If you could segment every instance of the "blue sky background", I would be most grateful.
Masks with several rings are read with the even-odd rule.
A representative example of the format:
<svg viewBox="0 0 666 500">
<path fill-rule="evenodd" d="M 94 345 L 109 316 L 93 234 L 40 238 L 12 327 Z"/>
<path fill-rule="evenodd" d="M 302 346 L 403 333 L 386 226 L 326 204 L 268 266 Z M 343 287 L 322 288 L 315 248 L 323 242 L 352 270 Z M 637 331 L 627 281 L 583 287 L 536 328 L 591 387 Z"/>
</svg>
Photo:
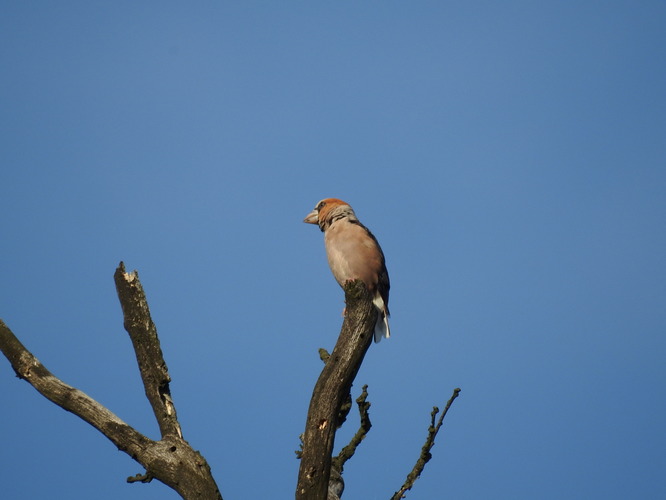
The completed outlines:
<svg viewBox="0 0 666 500">
<path fill-rule="evenodd" d="M 348 201 L 383 245 L 391 277 L 392 338 L 371 347 L 353 390 L 369 383 L 373 429 L 346 470 L 347 499 L 388 499 L 419 456 L 432 406 L 445 404 L 455 386 L 463 388 L 437 440 L 434 456 L 408 498 L 505 499 L 666 498 L 666 72 L 666 4 L 658 1 L 508 2 L 198 2 L 4 2 L 0 8 L 0 220 L 2 240 L 0 316 L 54 374 L 100 401 L 131 425 L 155 439 L 159 435 L 142 387 L 111 277 L 120 260 L 140 272 L 173 381 L 172 391 L 186 439 L 208 459 L 225 499 L 293 498 L 299 462 L 294 457 L 314 382 L 321 368 L 316 348 L 332 348 L 342 322 L 343 294 L 327 268 L 321 232 L 300 222 L 319 199 L 334 196 Z M 162 484 L 126 485 L 125 478 L 143 469 L 88 425 L 45 400 L 0 360 L 1 427 L 0 473 L 4 499 L 174 499 L 178 496 Z M 344 445 L 358 423 L 354 416 L 337 438 Z"/>
</svg>

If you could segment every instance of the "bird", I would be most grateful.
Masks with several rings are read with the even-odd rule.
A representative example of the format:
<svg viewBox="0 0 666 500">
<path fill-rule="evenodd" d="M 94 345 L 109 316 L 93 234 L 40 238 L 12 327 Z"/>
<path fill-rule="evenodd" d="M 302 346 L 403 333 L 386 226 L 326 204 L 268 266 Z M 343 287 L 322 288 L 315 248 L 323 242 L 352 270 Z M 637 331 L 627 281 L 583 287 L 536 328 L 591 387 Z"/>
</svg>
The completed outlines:
<svg viewBox="0 0 666 500">
<path fill-rule="evenodd" d="M 343 287 L 350 280 L 359 279 L 363 281 L 373 298 L 373 303 L 378 311 L 376 324 L 374 328 L 374 341 L 378 342 L 383 338 L 390 338 L 390 329 L 388 319 L 390 315 L 388 306 L 390 285 L 389 275 L 386 267 L 384 254 L 375 236 L 360 222 L 351 206 L 338 198 L 327 198 L 318 202 L 313 210 L 305 218 L 302 222 L 318 225 L 323 234 L 329 266 L 338 284 Z"/>
</svg>

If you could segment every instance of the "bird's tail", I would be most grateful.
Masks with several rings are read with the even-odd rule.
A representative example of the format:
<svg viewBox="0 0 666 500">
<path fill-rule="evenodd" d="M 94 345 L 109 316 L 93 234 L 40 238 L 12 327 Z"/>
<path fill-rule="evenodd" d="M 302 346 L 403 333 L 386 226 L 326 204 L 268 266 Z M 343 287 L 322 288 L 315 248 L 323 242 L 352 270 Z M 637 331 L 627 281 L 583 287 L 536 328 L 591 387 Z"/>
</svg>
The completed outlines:
<svg viewBox="0 0 666 500">
<path fill-rule="evenodd" d="M 388 316 L 384 310 L 378 310 L 377 319 L 374 330 L 374 340 L 377 344 L 383 338 L 390 338 L 390 329 L 388 320 Z"/>
<path fill-rule="evenodd" d="M 378 311 L 377 312 L 377 319 L 374 330 L 374 340 L 377 344 L 383 338 L 390 338 L 390 330 L 388 321 L 389 313 L 388 308 L 380 293 L 377 292 L 373 298 L 373 302 Z"/>
</svg>

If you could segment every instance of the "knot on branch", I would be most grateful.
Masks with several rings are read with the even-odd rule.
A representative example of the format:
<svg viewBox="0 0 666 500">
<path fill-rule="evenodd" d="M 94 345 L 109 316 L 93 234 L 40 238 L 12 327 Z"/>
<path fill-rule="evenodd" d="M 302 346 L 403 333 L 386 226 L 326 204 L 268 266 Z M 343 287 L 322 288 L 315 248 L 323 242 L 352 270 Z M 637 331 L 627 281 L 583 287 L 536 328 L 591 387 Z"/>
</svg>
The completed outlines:
<svg viewBox="0 0 666 500">
<path fill-rule="evenodd" d="M 139 473 L 134 476 L 131 476 L 127 478 L 127 483 L 134 483 L 136 482 L 147 483 L 151 482 L 154 478 L 155 476 L 149 472 L 147 470 L 145 474 L 141 474 Z"/>
</svg>

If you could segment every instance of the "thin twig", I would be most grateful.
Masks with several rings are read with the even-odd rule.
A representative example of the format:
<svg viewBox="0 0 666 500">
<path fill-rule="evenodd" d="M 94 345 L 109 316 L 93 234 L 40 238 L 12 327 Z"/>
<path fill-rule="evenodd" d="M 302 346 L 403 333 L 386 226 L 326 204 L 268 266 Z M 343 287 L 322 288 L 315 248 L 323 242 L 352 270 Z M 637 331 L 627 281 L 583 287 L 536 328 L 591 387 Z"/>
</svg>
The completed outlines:
<svg viewBox="0 0 666 500">
<path fill-rule="evenodd" d="M 419 457 L 412 471 L 408 474 L 406 479 L 400 490 L 394 493 L 390 500 L 399 500 L 405 498 L 405 493 L 411 489 L 416 481 L 420 476 L 424 469 L 426 464 L 432 457 L 430 452 L 435 443 L 435 438 L 441 427 L 444 419 L 453 402 L 458 396 L 461 391 L 461 388 L 456 388 L 447 403 L 437 422 L 435 420 L 440 408 L 434 406 L 431 415 L 431 423 L 428 429 L 428 435 L 422 449 Z"/>
<path fill-rule="evenodd" d="M 354 455 L 357 448 L 370 430 L 372 426 L 369 414 L 369 410 L 371 403 L 367 401 L 368 393 L 367 384 L 363 386 L 361 395 L 356 400 L 359 411 L 360 421 L 360 425 L 358 430 L 349 442 L 332 461 L 332 467 L 337 469 L 341 475 L 344 468 L 344 464 Z"/>
</svg>

